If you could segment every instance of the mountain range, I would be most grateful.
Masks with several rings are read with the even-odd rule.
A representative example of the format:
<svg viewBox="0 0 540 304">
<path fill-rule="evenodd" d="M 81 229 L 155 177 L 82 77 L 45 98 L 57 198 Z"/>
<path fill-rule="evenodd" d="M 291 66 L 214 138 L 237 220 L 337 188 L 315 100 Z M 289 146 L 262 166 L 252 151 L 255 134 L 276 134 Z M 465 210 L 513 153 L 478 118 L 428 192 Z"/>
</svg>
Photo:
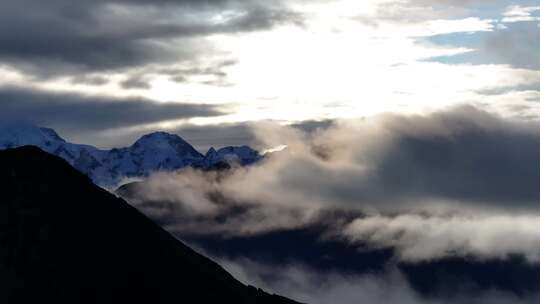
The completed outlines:
<svg viewBox="0 0 540 304">
<path fill-rule="evenodd" d="M 204 156 L 186 141 L 177 135 L 164 132 L 155 132 L 143 136 L 132 145 L 128 147 L 107 150 L 99 149 L 93 146 L 70 143 L 65 140 L 53 129 L 40 127 L 25 123 L 7 123 L 0 126 L 0 150 L 28 145 L 36 146 L 47 152 L 63 158 L 70 164 L 88 176 L 97 184 L 103 186 L 115 186 L 126 178 L 132 178 L 143 177 L 157 171 L 172 171 L 188 167 L 204 169 L 220 168 L 234 164 L 241 165 L 250 165 L 264 158 L 259 152 L 247 146 L 231 147 L 225 147 L 218 150 L 211 148 Z"/>
<path fill-rule="evenodd" d="M 0 203 L 0 303 L 157 303 L 231 303 L 292 304 L 297 303 L 280 296 L 272 295 L 254 287 L 245 285 L 238 281 L 217 264 L 191 249 L 165 231 L 123 200 L 92 183 L 88 177 L 76 170 L 63 159 L 47 153 L 36 147 L 27 146 L 0 151 L 0 183 L 2 187 L 2 199 Z"/>
</svg>

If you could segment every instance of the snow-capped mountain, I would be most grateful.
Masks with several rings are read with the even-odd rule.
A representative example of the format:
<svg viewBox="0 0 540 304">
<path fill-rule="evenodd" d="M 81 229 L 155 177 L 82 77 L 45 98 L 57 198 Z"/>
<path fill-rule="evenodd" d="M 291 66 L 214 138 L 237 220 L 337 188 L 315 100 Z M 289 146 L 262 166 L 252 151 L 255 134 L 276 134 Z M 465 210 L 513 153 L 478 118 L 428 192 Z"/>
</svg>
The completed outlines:
<svg viewBox="0 0 540 304">
<path fill-rule="evenodd" d="M 203 167 L 210 168 L 219 164 L 220 163 L 234 164 L 241 165 L 249 165 L 259 161 L 262 157 L 259 152 L 253 149 L 248 146 L 241 146 L 237 147 L 228 147 L 222 148 L 216 151 L 213 147 L 209 149 L 204 158 Z"/>
<path fill-rule="evenodd" d="M 69 143 L 62 138 L 52 129 L 39 127 L 24 123 L 0 124 L 0 149 L 12 148 L 27 145 L 37 146 L 45 151 L 63 158 L 80 171 L 86 174 L 97 184 L 104 186 L 112 186 L 118 184 L 123 178 L 144 177 L 155 171 L 173 171 L 190 166 L 205 169 L 209 169 L 224 163 L 242 165 L 250 165 L 263 158 L 258 152 L 247 146 L 222 148 L 217 151 L 212 147 L 204 156 L 187 142 L 177 135 L 163 132 L 157 132 L 145 135 L 129 147 L 106 150 L 102 150 L 92 146 Z"/>
</svg>

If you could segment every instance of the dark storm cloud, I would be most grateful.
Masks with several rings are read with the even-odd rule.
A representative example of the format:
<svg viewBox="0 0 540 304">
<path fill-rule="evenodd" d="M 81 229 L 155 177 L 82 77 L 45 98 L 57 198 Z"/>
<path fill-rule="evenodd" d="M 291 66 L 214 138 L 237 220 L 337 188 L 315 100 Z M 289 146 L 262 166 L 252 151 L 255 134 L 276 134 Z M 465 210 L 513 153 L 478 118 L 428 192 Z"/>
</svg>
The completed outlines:
<svg viewBox="0 0 540 304">
<path fill-rule="evenodd" d="M 325 130 L 335 125 L 335 120 L 325 119 L 327 120 L 309 120 L 298 122 L 295 123 L 291 125 L 291 127 L 296 128 L 304 132 L 309 133 Z"/>
<path fill-rule="evenodd" d="M 148 79 L 141 75 L 135 75 L 126 79 L 120 83 L 121 86 L 126 89 L 150 89 L 151 85 Z"/>
<path fill-rule="evenodd" d="M 190 68 L 169 68 L 159 69 L 156 71 L 157 73 L 167 75 L 171 81 L 179 83 L 194 82 L 219 85 L 227 85 L 226 79 L 228 75 L 225 69 L 238 63 L 236 60 L 224 60 L 210 65 Z M 208 79 L 204 81 L 196 80 L 191 79 L 194 77 L 203 77 Z"/>
<path fill-rule="evenodd" d="M 2 24 L 0 31 L 0 60 L 32 71 L 44 75 L 67 74 L 82 70 L 106 70 L 137 66 L 149 63 L 159 63 L 189 59 L 197 55 L 186 39 L 181 43 L 181 47 L 176 47 L 173 42 L 179 39 L 219 33 L 250 31 L 267 28 L 284 21 L 294 20 L 297 16 L 273 2 L 268 2 L 263 5 L 253 1 L 175 1 L 171 0 L 151 1 L 127 1 L 115 0 L 81 1 L 51 0 L 52 1 L 23 0 L 13 2 L 3 3 L 0 13 Z M 220 22 L 210 19 L 220 13 L 227 13 L 231 15 Z"/>
<path fill-rule="evenodd" d="M 286 176 L 282 183 L 292 182 L 305 189 L 321 188 L 321 196 L 347 202 L 395 202 L 416 201 L 428 198 L 483 202 L 501 206 L 526 206 L 537 209 L 540 196 L 536 182 L 540 177 L 540 170 L 534 164 L 540 162 L 540 129 L 536 123 L 515 124 L 474 108 L 467 107 L 428 116 L 389 116 L 381 119 L 376 130 L 366 138 L 365 130 L 339 126 L 329 132 L 317 147 L 324 149 L 331 160 L 340 161 L 340 155 L 352 153 L 352 164 L 368 165 L 369 170 L 344 170 L 340 172 L 309 162 L 297 167 L 309 176 L 322 176 L 325 180 L 294 181 Z M 346 138 L 345 143 L 335 139 Z"/>
<path fill-rule="evenodd" d="M 134 127 L 145 124 L 171 120 L 205 116 L 216 116 L 224 113 L 211 106 L 179 103 L 160 103 L 142 98 L 119 98 L 96 96 L 86 96 L 74 94 L 49 92 L 15 88 L 2 88 L 0 92 L 0 120 L 25 120 L 41 125 L 56 128 L 62 133 L 63 131 L 80 132 L 100 131 L 125 127 Z"/>
<path fill-rule="evenodd" d="M 96 86 L 104 85 L 110 82 L 107 78 L 99 76 L 81 75 L 74 77 L 71 79 L 71 83 L 76 84 Z"/>
</svg>

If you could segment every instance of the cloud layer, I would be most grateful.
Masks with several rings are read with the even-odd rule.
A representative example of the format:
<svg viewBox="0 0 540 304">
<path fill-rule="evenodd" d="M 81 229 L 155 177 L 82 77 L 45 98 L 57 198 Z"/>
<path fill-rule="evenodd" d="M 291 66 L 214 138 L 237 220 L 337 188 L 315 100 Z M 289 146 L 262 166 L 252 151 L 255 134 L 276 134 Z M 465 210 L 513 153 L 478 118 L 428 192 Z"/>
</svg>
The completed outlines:
<svg viewBox="0 0 540 304">
<path fill-rule="evenodd" d="M 294 18 L 293 14 L 285 11 L 276 0 L 262 6 L 253 1 L 175 1 L 171 0 L 155 1 L 140 0 L 136 1 L 108 0 L 71 2 L 62 0 L 52 0 L 45 3 L 34 0 L 25 0 L 5 4 L 0 15 L 5 24 L 0 31 L 0 59 L 21 68 L 29 69 L 40 75 L 68 74 L 78 71 L 119 69 L 153 63 L 165 63 L 192 59 L 197 56 L 197 43 L 192 43 L 188 38 L 216 33 L 230 33 L 269 28 L 275 24 Z M 220 13 L 223 19 L 217 20 L 211 19 Z"/>
<path fill-rule="evenodd" d="M 539 261 L 539 232 L 534 225 L 540 217 L 538 201 L 540 194 L 535 182 L 540 176 L 540 170 L 534 166 L 540 155 L 540 129 L 536 123 L 520 123 L 504 119 L 471 107 L 463 107 L 422 116 L 389 115 L 366 120 L 337 122 L 332 127 L 307 134 L 296 128 L 261 124 L 254 132 L 261 143 L 270 146 L 287 143 L 288 149 L 271 155 L 263 162 L 255 166 L 228 172 L 206 173 L 189 170 L 173 174 L 159 174 L 135 188 L 133 203 L 171 229 L 181 234 L 253 235 L 281 229 L 293 229 L 318 223 L 330 214 L 327 236 L 377 248 L 395 248 L 399 258 L 408 261 L 430 260 L 456 256 L 483 259 L 503 259 L 518 254 L 534 263 Z"/>
<path fill-rule="evenodd" d="M 0 120 L 19 120 L 28 121 L 36 124 L 55 128 L 62 134 L 81 136 L 107 131 L 129 128 L 139 128 L 147 124 L 183 120 L 196 117 L 211 117 L 225 114 L 216 107 L 209 105 L 186 103 L 161 103 L 145 98 L 129 97 L 119 98 L 96 95 L 86 95 L 70 93 L 59 93 L 19 88 L 0 88 Z M 114 139 L 114 145 L 117 146 L 121 144 L 118 139 Z"/>
<path fill-rule="evenodd" d="M 445 217 L 427 216 L 407 214 L 394 217 L 375 216 L 358 219 L 354 221 L 345 228 L 345 234 L 353 240 L 375 247 L 382 247 L 395 248 L 402 259 L 413 262 L 445 258 L 451 256 L 480 257 L 490 259 L 505 259 L 512 255 L 524 255 L 531 262 L 536 263 L 540 262 L 540 230 L 537 225 L 540 221 L 540 216 L 517 216 L 501 215 L 481 217 L 461 215 Z"/>
<path fill-rule="evenodd" d="M 420 295 L 411 288 L 407 281 L 397 269 L 389 269 L 385 275 L 353 275 L 336 272 L 328 273 L 323 273 L 300 264 L 290 264 L 279 267 L 271 266 L 245 259 L 232 260 L 222 259 L 218 262 L 237 278 L 245 283 L 258 285 L 270 291 L 286 295 L 296 300 L 307 303 L 320 304 L 330 303 L 351 304 L 363 303 L 406 304 L 517 304 L 533 303 L 538 300 L 538 295 L 523 298 L 507 293 L 495 290 L 486 291 L 474 293 L 464 292 L 449 298 L 427 298 Z"/>
</svg>

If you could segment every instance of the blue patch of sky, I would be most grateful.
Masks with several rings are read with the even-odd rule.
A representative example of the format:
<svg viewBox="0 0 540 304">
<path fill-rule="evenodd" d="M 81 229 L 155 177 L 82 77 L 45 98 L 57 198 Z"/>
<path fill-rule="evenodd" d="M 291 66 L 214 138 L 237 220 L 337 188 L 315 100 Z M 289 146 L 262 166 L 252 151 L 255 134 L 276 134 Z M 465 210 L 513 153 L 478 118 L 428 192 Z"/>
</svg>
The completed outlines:
<svg viewBox="0 0 540 304">
<path fill-rule="evenodd" d="M 497 56 L 486 51 L 484 47 L 485 42 L 493 32 L 476 32 L 474 33 L 457 33 L 438 35 L 425 38 L 417 41 L 419 44 L 426 43 L 449 47 L 457 47 L 471 49 L 472 51 L 465 53 L 453 55 L 433 57 L 424 59 L 424 61 L 438 62 L 448 64 L 484 64 L 497 63 Z"/>
<path fill-rule="evenodd" d="M 497 1 L 489 4 L 477 5 L 470 7 L 471 16 L 478 17 L 484 19 L 492 19 L 494 26 L 503 24 L 505 28 L 494 27 L 493 31 L 489 32 L 456 33 L 437 35 L 418 39 L 417 42 L 421 44 L 427 43 L 441 46 L 454 47 L 461 47 L 471 49 L 474 51 L 455 55 L 434 57 L 425 59 L 423 61 L 438 62 L 448 64 L 507 64 L 522 68 L 540 69 L 540 64 L 536 55 L 540 49 L 540 42 L 538 32 L 540 32 L 539 21 L 531 21 L 511 23 L 501 23 L 502 15 L 506 8 L 511 5 L 530 6 L 540 6 L 539 1 L 523 1 L 517 2 L 501 1 Z M 532 61 L 528 62 L 524 60 L 516 60 L 515 56 L 507 56 L 499 50 L 505 46 L 500 44 L 500 41 L 507 41 L 513 45 L 508 47 L 513 48 L 523 55 L 533 55 Z M 531 14 L 536 17 L 540 17 L 540 11 L 536 11 Z"/>
</svg>

